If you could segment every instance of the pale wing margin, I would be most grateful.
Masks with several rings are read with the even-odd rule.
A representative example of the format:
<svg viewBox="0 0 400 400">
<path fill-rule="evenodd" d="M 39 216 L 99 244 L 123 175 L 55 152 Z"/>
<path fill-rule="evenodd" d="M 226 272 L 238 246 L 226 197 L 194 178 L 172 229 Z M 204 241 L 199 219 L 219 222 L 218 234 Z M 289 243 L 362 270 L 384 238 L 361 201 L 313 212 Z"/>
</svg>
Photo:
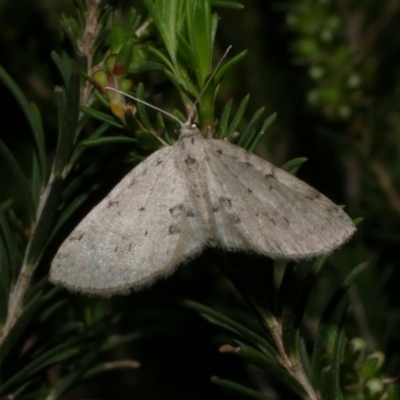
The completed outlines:
<svg viewBox="0 0 400 400">
<path fill-rule="evenodd" d="M 126 293 L 132 288 L 138 288 L 151 283 L 157 278 L 172 273 L 175 267 L 185 259 L 201 251 L 204 244 L 197 241 L 194 232 L 198 228 L 196 219 L 190 217 L 194 212 L 189 213 L 190 201 L 182 172 L 177 169 L 174 156 L 178 148 L 171 146 L 160 150 L 150 156 L 127 175 L 123 179 L 81 222 L 62 245 L 52 263 L 50 279 L 53 283 L 62 285 L 74 291 L 107 295 L 118 293 Z"/>
<path fill-rule="evenodd" d="M 215 139 L 204 143 L 206 153 L 209 158 L 207 169 L 210 195 L 213 208 L 215 239 L 222 247 L 252 251 L 274 258 L 293 259 L 309 258 L 329 253 L 347 241 L 355 231 L 355 227 L 349 216 L 340 208 L 316 190 L 292 175 L 276 167 L 253 154 L 225 141 Z"/>
</svg>

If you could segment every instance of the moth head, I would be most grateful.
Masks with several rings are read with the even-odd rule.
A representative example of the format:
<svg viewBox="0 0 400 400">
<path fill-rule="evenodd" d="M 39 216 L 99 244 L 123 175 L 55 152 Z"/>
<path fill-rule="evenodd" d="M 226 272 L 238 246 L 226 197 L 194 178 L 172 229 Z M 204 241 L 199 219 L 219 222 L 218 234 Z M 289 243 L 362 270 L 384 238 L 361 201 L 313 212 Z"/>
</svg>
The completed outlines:
<svg viewBox="0 0 400 400">
<path fill-rule="evenodd" d="M 191 136 L 197 135 L 200 135 L 200 130 L 198 124 L 189 118 L 185 123 L 181 124 L 179 138 Z"/>
</svg>

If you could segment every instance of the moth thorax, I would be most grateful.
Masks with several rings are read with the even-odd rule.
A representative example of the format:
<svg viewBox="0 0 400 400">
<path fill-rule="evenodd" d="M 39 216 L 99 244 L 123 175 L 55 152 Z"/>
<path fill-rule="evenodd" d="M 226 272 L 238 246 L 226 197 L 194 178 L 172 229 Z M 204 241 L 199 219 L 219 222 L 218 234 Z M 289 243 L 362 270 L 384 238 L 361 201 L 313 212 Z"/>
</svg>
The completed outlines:
<svg viewBox="0 0 400 400">
<path fill-rule="evenodd" d="M 189 121 L 188 121 L 181 125 L 180 132 L 180 138 L 185 137 L 197 135 L 201 134 L 200 133 L 199 128 L 197 124 L 193 122 Z"/>
</svg>

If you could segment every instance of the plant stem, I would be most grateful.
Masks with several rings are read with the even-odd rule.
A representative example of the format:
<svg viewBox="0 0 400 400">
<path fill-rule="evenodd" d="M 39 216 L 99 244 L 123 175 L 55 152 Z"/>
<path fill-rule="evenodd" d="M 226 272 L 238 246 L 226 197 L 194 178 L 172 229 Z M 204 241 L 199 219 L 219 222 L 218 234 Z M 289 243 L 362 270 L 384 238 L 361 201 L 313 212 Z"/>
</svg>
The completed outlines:
<svg viewBox="0 0 400 400">
<path fill-rule="evenodd" d="M 265 320 L 264 325 L 268 328 L 278 350 L 280 357 L 280 363 L 289 373 L 292 376 L 299 382 L 306 392 L 309 400 L 318 400 L 318 397 L 310 383 L 301 366 L 299 362 L 295 362 L 291 361 L 286 352 L 284 348 L 282 337 L 282 326 L 276 318 L 272 316 L 272 321 L 266 322 Z"/>
</svg>

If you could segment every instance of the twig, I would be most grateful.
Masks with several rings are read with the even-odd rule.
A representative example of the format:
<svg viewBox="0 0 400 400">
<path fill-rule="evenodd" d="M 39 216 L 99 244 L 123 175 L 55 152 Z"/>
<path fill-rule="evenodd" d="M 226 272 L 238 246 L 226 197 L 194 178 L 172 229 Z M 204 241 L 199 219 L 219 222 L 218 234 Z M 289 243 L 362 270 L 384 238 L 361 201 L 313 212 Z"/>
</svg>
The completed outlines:
<svg viewBox="0 0 400 400">
<path fill-rule="evenodd" d="M 3 330 L 0 333 L 0 347 L 18 319 L 22 309 L 22 305 L 32 277 L 41 260 L 42 254 L 40 254 L 34 265 L 28 265 L 28 259 L 34 235 L 31 235 L 25 250 L 24 258 L 22 264 L 15 286 L 11 289 L 9 297 L 7 315 Z M 101 27 L 97 24 L 97 19 L 100 13 L 99 6 L 101 0 L 87 0 L 87 10 L 85 14 L 86 21 L 85 30 L 82 36 L 78 41 L 78 47 L 81 53 L 87 57 L 88 72 L 92 66 L 93 58 L 95 51 L 94 43 L 99 33 Z M 36 214 L 36 221 L 40 221 L 44 209 L 53 185 L 55 181 L 53 172 L 51 174 L 47 184 L 40 198 L 38 208 Z M 80 97 L 80 105 L 86 105 L 91 93 L 91 85 L 86 83 Z"/>
<path fill-rule="evenodd" d="M 368 165 L 373 173 L 374 173 L 382 190 L 385 194 L 393 210 L 400 215 L 400 196 L 393 184 L 391 175 L 380 161 L 372 159 L 370 154 L 371 150 L 370 132 L 362 119 L 358 118 L 350 129 L 351 131 L 360 133 L 362 138 L 358 145 L 361 152 L 364 156 Z"/>
<path fill-rule="evenodd" d="M 79 55 L 87 58 L 87 72 L 89 76 L 94 72 L 93 59 L 97 48 L 96 48 L 95 44 L 102 27 L 98 22 L 100 11 L 99 7 L 101 0 L 87 0 L 87 9 L 84 15 L 85 21 L 85 28 L 80 39 L 78 40 L 77 45 L 80 53 Z M 92 83 L 86 81 L 81 94 L 80 105 L 87 105 L 93 89 Z"/>
<path fill-rule="evenodd" d="M 282 337 L 282 326 L 278 320 L 273 316 L 273 325 L 265 321 L 265 326 L 268 328 L 277 348 L 281 359 L 280 362 L 283 367 L 287 370 L 289 374 L 295 378 L 301 385 L 304 389 L 309 397 L 310 400 L 318 400 L 318 397 L 303 370 L 298 362 L 293 363 L 288 356 L 284 348 Z"/>
<path fill-rule="evenodd" d="M 386 4 L 386 6 L 380 16 L 372 26 L 368 30 L 364 36 L 364 39 L 360 46 L 356 59 L 357 63 L 364 59 L 376 41 L 379 35 L 385 28 L 395 16 L 399 8 L 400 4 L 400 0 L 389 0 Z"/>
<path fill-rule="evenodd" d="M 389 173 L 383 165 L 379 161 L 375 160 L 369 160 L 369 167 L 374 173 L 383 191 L 386 195 L 393 210 L 400 215 L 400 197 L 398 193 L 393 186 L 392 179 Z"/>
</svg>

